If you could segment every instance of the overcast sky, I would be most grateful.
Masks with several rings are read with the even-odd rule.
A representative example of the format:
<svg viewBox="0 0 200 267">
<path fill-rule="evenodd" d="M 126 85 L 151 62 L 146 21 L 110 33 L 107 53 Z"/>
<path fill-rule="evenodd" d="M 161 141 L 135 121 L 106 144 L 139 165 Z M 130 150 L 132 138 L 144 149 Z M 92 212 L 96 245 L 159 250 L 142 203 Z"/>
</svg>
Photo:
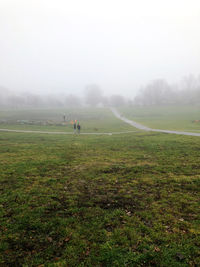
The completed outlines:
<svg viewBox="0 0 200 267">
<path fill-rule="evenodd" d="M 195 75 L 200 74 L 200 0 L 195 0 L 0 0 L 0 85 L 17 90 L 24 90 L 36 92 L 53 92 L 80 93 L 88 83 L 97 83 L 107 94 L 118 93 L 134 95 L 141 86 L 154 79 L 163 78 L 171 82 L 176 82 L 183 76 L 191 73 Z"/>
</svg>

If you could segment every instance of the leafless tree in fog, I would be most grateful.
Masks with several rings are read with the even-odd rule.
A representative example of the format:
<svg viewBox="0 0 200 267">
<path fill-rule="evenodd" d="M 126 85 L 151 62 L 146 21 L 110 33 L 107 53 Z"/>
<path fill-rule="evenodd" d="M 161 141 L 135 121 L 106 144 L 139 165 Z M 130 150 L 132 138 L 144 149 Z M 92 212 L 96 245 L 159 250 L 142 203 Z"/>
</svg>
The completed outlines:
<svg viewBox="0 0 200 267">
<path fill-rule="evenodd" d="M 116 107 L 125 105 L 125 100 L 123 96 L 119 95 L 112 95 L 109 100 L 111 106 L 115 106 Z"/>
<path fill-rule="evenodd" d="M 141 89 L 139 94 L 135 97 L 134 102 L 137 105 L 155 105 L 178 104 L 200 104 L 200 76 L 196 77 L 192 75 L 188 75 L 190 76 L 186 76 L 177 84 L 170 85 L 164 80 L 155 80 L 150 83 Z"/>
<path fill-rule="evenodd" d="M 85 91 L 85 100 L 86 104 L 90 105 L 91 106 L 96 106 L 101 103 L 102 103 L 103 97 L 103 92 L 98 85 L 94 84 L 89 84 L 91 85 L 87 85 Z"/>
</svg>

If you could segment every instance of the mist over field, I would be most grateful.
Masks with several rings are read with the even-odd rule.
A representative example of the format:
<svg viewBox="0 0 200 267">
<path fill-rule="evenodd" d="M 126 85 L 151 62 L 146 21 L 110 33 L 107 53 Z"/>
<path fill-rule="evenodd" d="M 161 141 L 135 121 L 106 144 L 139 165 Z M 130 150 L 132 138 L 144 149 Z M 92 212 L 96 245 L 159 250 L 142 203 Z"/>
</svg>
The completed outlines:
<svg viewBox="0 0 200 267">
<path fill-rule="evenodd" d="M 94 107 L 125 106 L 134 106 L 169 105 L 183 105 L 200 104 L 200 76 L 188 75 L 181 79 L 180 83 L 174 84 L 170 84 L 163 79 L 158 79 L 150 82 L 141 88 L 135 97 L 129 97 L 125 94 L 119 94 L 105 95 L 105 93 L 97 84 L 91 84 L 86 86 L 81 95 L 73 94 L 67 94 L 66 92 L 60 93 L 43 93 L 43 94 L 31 92 L 17 93 L 6 88 L 0 87 L 0 104 L 2 108 L 39 108 L 72 107 L 79 107 L 90 106 Z"/>
<path fill-rule="evenodd" d="M 120 95 L 132 101 L 140 94 L 140 90 L 148 84 L 152 88 L 152 81 L 159 80 L 165 80 L 168 85 L 161 83 L 155 85 L 157 89 L 163 91 L 163 85 L 166 90 L 174 84 L 178 84 L 182 78 L 191 74 L 198 77 L 200 68 L 200 55 L 199 51 L 200 43 L 200 3 L 196 0 L 159 1 L 155 0 L 150 1 L 144 0 L 137 2 L 128 0 L 124 2 L 120 0 L 100 1 L 87 0 L 83 2 L 79 0 L 71 1 L 37 0 L 33 1 L 17 0 L 2 0 L 0 4 L 0 31 L 1 35 L 0 50 L 0 93 L 1 101 L 7 95 L 13 99 L 8 100 L 9 105 L 20 102 L 34 102 L 37 106 L 39 101 L 45 103 L 65 102 L 64 98 L 73 95 L 80 98 L 84 95 L 84 90 L 88 85 L 95 84 L 103 91 L 105 96 Z M 7 93 L 5 88 L 12 92 Z"/>
<path fill-rule="evenodd" d="M 200 0 L 194 0 L 58 0 L 0 0 L 0 266 L 75 267 L 127 267 L 195 267 L 200 266 L 200 133 Z"/>
</svg>

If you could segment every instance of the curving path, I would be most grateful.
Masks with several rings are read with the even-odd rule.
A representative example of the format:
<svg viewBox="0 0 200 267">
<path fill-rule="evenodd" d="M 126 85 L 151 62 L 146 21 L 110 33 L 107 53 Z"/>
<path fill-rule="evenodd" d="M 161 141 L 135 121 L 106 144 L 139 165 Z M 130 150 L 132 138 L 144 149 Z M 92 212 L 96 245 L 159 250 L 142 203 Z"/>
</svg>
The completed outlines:
<svg viewBox="0 0 200 267">
<path fill-rule="evenodd" d="M 48 134 L 55 134 L 72 135 L 77 135 L 73 133 L 75 132 L 57 132 L 41 131 L 24 130 L 20 130 L 4 129 L 0 129 L 1 132 L 8 132 L 25 133 L 31 133 Z M 116 132 L 100 133 L 79 133 L 82 135 L 110 135 L 121 134 L 137 132 L 138 131 L 123 131 L 121 132 Z"/>
<path fill-rule="evenodd" d="M 164 130 L 158 129 L 153 129 L 145 126 L 141 124 L 134 121 L 128 119 L 120 114 L 115 108 L 111 108 L 111 110 L 115 116 L 116 117 L 121 120 L 136 128 L 140 130 L 156 132 L 168 133 L 173 134 L 183 135 L 194 136 L 200 136 L 200 133 L 196 133 L 179 131 Z M 23 130 L 4 129 L 0 129 L 0 132 L 7 132 L 26 133 L 52 134 L 71 135 L 75 135 L 74 132 L 59 132 L 41 131 Z M 82 135 L 113 135 L 131 133 L 136 132 L 138 131 L 122 131 L 120 132 L 116 132 L 98 133 L 79 133 Z"/>
<path fill-rule="evenodd" d="M 196 133 L 180 131 L 163 130 L 157 129 L 153 129 L 145 126 L 134 121 L 130 120 L 126 118 L 121 115 L 120 114 L 115 108 L 111 108 L 111 110 L 115 116 L 119 119 L 120 119 L 125 122 L 133 126 L 138 129 L 147 131 L 158 132 L 174 134 L 182 135 L 195 136 L 200 136 L 200 133 Z"/>
</svg>

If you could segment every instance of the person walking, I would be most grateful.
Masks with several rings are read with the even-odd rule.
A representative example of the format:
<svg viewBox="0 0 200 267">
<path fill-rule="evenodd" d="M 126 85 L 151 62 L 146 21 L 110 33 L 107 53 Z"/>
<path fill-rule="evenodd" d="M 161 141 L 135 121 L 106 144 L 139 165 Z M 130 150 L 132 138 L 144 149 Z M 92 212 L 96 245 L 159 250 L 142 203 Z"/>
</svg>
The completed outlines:
<svg viewBox="0 0 200 267">
<path fill-rule="evenodd" d="M 73 126 L 74 130 L 74 133 L 76 133 L 76 130 L 77 126 L 75 121 Z"/>
<path fill-rule="evenodd" d="M 78 124 L 77 126 L 78 132 L 80 134 L 81 127 L 79 123 Z"/>
</svg>

